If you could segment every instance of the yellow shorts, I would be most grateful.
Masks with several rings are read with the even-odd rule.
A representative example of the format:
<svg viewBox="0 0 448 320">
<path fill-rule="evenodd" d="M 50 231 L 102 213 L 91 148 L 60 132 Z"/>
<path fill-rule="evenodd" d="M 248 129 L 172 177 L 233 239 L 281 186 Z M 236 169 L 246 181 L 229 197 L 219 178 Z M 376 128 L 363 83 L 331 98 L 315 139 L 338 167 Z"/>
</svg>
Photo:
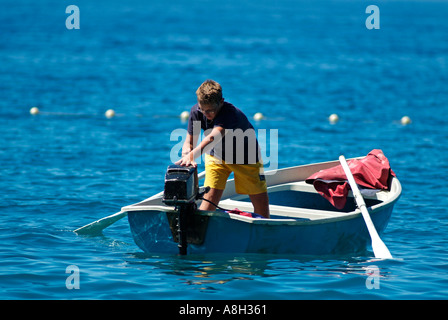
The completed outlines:
<svg viewBox="0 0 448 320">
<path fill-rule="evenodd" d="M 205 170 L 206 174 L 204 184 L 206 186 L 217 189 L 224 190 L 226 185 L 226 182 L 231 172 L 234 172 L 235 186 L 236 193 L 250 195 L 263 193 L 267 191 L 267 186 L 263 172 L 263 164 L 259 162 L 255 164 L 227 164 L 221 160 L 206 153 L 205 158 Z"/>
</svg>

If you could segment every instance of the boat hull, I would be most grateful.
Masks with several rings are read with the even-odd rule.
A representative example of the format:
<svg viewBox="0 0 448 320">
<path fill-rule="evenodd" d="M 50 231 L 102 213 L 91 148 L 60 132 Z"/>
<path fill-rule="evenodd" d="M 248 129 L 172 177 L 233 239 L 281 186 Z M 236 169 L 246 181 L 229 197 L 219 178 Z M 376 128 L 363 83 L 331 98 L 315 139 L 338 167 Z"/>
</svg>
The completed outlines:
<svg viewBox="0 0 448 320">
<path fill-rule="evenodd" d="M 343 254 L 363 252 L 370 243 L 370 237 L 361 214 L 355 214 L 350 217 L 333 221 L 314 222 L 302 221 L 293 222 L 271 221 L 265 220 L 258 223 L 242 221 L 238 219 L 232 219 L 229 214 L 222 214 L 209 215 L 204 237 L 201 244 L 188 243 L 188 254 L 221 253 L 266 253 L 281 254 L 322 255 Z M 128 213 L 128 220 L 135 243 L 146 253 L 161 253 L 178 254 L 178 246 L 171 230 L 167 212 L 163 211 L 133 211 Z M 385 229 L 392 213 L 393 204 L 379 211 L 371 212 L 371 217 L 379 234 Z"/>
<path fill-rule="evenodd" d="M 266 173 L 271 215 L 271 219 L 256 219 L 220 211 L 212 212 L 199 210 L 190 215 L 195 221 L 189 224 L 194 230 L 187 231 L 187 237 L 190 241 L 187 250 L 187 254 L 222 253 L 260 253 L 318 255 L 347 254 L 365 251 L 372 242 L 360 210 L 356 208 L 353 197 L 350 192 L 344 209 L 336 209 L 314 189 L 313 185 L 307 184 L 305 180 L 313 173 L 339 165 L 338 161 L 326 162 L 287 168 L 277 170 L 271 174 Z M 122 212 L 127 212 L 131 232 L 136 244 L 146 253 L 178 253 L 176 218 L 178 213 L 173 208 L 163 204 L 163 192 L 136 204 L 122 208 Z M 390 190 L 384 190 L 363 196 L 372 220 L 378 233 L 381 234 L 386 227 L 391 216 L 393 208 L 401 193 L 401 185 L 395 176 L 390 183 Z M 250 213 L 253 208 L 247 195 L 238 195 L 235 190 L 234 179 L 229 179 L 219 205 L 227 210 L 239 209 Z M 205 177 L 202 172 L 199 177 Z"/>
</svg>

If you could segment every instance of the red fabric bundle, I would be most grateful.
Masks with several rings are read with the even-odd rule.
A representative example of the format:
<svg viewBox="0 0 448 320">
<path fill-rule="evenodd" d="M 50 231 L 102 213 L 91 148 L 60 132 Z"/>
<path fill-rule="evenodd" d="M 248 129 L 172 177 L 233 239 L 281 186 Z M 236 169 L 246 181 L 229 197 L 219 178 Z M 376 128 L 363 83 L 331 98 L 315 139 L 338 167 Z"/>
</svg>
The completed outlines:
<svg viewBox="0 0 448 320">
<path fill-rule="evenodd" d="M 255 213 L 251 213 L 242 211 L 237 208 L 234 208 L 236 209 L 225 211 L 228 213 L 236 214 L 248 217 L 255 218 L 262 218 L 264 217 Z"/>
<path fill-rule="evenodd" d="M 356 159 L 348 161 L 348 164 L 356 182 L 359 186 L 367 188 L 388 190 L 391 176 L 395 176 L 395 174 L 391 169 L 388 160 L 380 149 L 374 149 L 367 156 L 359 160 Z M 315 189 L 334 206 L 339 209 L 344 208 L 348 192 L 350 188 L 344 171 L 341 165 L 340 165 L 315 173 L 306 179 L 306 182 L 314 185 Z"/>
</svg>

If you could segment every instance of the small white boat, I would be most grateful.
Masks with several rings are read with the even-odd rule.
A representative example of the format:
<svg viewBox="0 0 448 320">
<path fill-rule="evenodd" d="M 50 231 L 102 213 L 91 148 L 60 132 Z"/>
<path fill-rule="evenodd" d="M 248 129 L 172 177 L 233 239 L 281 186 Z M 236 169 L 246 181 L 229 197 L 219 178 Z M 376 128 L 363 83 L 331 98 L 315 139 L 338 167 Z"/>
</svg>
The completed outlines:
<svg viewBox="0 0 448 320">
<path fill-rule="evenodd" d="M 286 253 L 308 255 L 323 255 L 355 253 L 364 251 L 370 243 L 371 239 L 360 209 L 358 209 L 350 191 L 344 209 L 338 210 L 316 191 L 313 185 L 305 182 L 308 177 L 319 171 L 339 165 L 339 161 L 331 161 L 276 170 L 275 174 L 266 173 L 270 205 L 270 219 L 262 219 L 218 210 L 213 212 L 196 210 L 190 217 L 187 232 L 188 252 L 201 254 L 218 252 L 241 253 Z M 121 208 L 127 214 L 134 242 L 146 253 L 178 253 L 178 236 L 177 218 L 179 214 L 174 207 L 165 205 L 163 201 L 163 192 L 141 202 Z M 389 190 L 381 190 L 364 198 L 370 216 L 379 235 L 386 228 L 394 206 L 401 193 L 401 186 L 397 177 L 391 177 Z M 230 211 L 236 208 L 242 211 L 251 212 L 253 208 L 248 196 L 237 194 L 235 190 L 234 179 L 229 179 L 219 206 Z"/>
</svg>

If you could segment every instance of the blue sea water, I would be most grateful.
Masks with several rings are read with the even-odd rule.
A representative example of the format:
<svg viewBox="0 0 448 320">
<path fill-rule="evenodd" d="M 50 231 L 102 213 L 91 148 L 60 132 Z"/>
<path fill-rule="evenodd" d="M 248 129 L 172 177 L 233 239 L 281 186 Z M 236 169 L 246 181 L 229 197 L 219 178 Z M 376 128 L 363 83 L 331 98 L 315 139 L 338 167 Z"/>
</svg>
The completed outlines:
<svg viewBox="0 0 448 320">
<path fill-rule="evenodd" d="M 0 299 L 296 299 L 448 299 L 448 206 L 446 181 L 448 149 L 448 1 L 432 1 L 278 0 L 195 0 L 61 1 L 1 0 L 0 21 L 0 214 Z M 249 116 L 261 111 L 266 117 L 260 121 L 252 121 L 256 129 L 278 129 L 278 164 L 279 168 L 336 159 L 342 152 L 348 157 L 363 156 L 373 149 L 383 149 L 404 189 L 383 237 L 395 260 L 377 261 L 369 247 L 363 256 L 302 257 L 291 255 L 210 255 L 182 257 L 144 254 L 133 242 L 126 218 L 108 228 L 101 237 L 78 236 L 71 231 L 161 191 L 172 147 L 178 142 L 170 140 L 171 131 L 187 126 L 178 116 L 195 103 L 195 89 L 208 77 L 222 83 L 225 98 L 243 110 Z M 367 5 L 376 4 L 380 10 L 380 29 L 368 30 L 365 25 Z M 76 4 L 80 11 L 80 29 L 66 29 L 66 6 Z M 79 289 L 67 289 L 67 266 L 79 267 Z M 368 289 L 367 267 L 373 265 L 379 267 L 379 288 Z M 339 123 L 329 124 L 328 115 L 338 113 Z M 110 119 L 103 116 L 107 109 L 114 109 L 117 115 Z M 401 125 L 400 118 L 406 115 L 412 119 L 411 125 Z M 30 115 L 30 107 L 39 107 L 40 114 Z"/>
</svg>

